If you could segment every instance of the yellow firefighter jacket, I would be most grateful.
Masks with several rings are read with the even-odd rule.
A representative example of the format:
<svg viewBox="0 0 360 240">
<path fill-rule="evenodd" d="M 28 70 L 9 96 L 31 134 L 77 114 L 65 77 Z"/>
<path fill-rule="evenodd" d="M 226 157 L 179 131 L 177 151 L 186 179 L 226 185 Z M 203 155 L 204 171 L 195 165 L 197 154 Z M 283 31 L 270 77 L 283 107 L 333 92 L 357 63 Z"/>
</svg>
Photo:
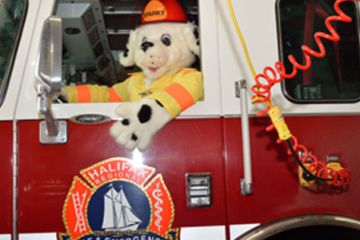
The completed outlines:
<svg viewBox="0 0 360 240">
<path fill-rule="evenodd" d="M 81 102 L 123 102 L 136 101 L 144 98 L 148 98 L 156 100 L 162 104 L 169 114 L 171 118 L 174 118 L 197 101 L 203 99 L 203 80 L 201 72 L 191 68 L 185 68 L 176 72 L 170 73 L 153 82 L 149 88 L 145 89 L 144 82 L 145 77 L 143 73 L 139 72 L 133 74 L 123 82 L 116 84 L 111 87 L 95 85 L 84 85 L 70 86 L 66 87 L 67 98 L 70 103 Z"/>
</svg>

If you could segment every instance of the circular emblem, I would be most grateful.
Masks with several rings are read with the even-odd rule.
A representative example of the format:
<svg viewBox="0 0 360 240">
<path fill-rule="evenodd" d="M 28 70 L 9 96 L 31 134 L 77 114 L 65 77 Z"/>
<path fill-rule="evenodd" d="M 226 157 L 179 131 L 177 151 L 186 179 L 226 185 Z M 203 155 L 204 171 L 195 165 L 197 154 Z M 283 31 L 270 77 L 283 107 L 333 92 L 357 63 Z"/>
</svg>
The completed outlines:
<svg viewBox="0 0 360 240">
<path fill-rule="evenodd" d="M 60 234 L 60 239 L 66 240 L 71 239 L 77 240 L 94 239 L 99 240 L 112 239 L 127 240 L 152 239 L 161 240 L 178 238 L 178 231 L 171 228 L 174 216 L 174 209 L 172 199 L 160 173 L 151 179 L 155 172 L 154 168 L 144 165 L 138 164 L 133 164 L 131 160 L 120 158 L 112 158 L 99 163 L 81 171 L 80 174 L 82 178 L 75 176 L 64 204 L 63 213 L 64 224 L 67 231 L 67 234 Z"/>
<path fill-rule="evenodd" d="M 94 231 L 117 231 L 142 230 L 146 229 L 150 221 L 150 203 L 145 193 L 139 187 L 134 184 L 122 181 L 115 181 L 98 188 L 90 199 L 88 207 L 88 216 L 90 228 Z"/>
<path fill-rule="evenodd" d="M 166 19 L 168 12 L 167 14 L 167 10 L 165 7 L 161 2 L 162 1 L 155 0 L 151 0 L 145 8 L 142 15 L 144 21 L 147 22 L 151 22 L 160 21 Z"/>
</svg>

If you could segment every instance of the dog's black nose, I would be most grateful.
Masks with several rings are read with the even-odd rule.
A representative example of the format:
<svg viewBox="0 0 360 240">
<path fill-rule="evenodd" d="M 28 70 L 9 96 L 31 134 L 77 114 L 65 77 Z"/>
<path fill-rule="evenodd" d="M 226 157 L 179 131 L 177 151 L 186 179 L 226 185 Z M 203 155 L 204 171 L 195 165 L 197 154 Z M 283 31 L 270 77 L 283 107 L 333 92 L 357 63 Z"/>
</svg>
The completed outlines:
<svg viewBox="0 0 360 240">
<path fill-rule="evenodd" d="M 145 52 L 151 47 L 155 46 L 154 45 L 152 42 L 146 41 L 141 44 L 141 49 Z"/>
</svg>

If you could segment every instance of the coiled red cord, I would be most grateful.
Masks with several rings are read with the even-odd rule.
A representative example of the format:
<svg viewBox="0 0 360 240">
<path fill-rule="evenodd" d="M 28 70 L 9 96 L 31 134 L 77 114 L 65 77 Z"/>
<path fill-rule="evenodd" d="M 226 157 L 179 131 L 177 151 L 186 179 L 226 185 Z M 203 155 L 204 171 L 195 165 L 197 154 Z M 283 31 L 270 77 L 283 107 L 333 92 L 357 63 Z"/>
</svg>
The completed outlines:
<svg viewBox="0 0 360 240">
<path fill-rule="evenodd" d="M 334 8 L 337 15 L 327 17 L 324 24 L 330 33 L 316 32 L 314 36 L 315 41 L 319 49 L 319 52 L 314 50 L 304 44 L 301 48 L 304 56 L 305 62 L 304 64 L 298 63 L 293 55 L 289 55 L 288 58 L 293 67 L 291 73 L 287 73 L 284 65 L 281 61 L 277 61 L 273 67 L 268 66 L 264 68 L 263 73 L 257 74 L 255 78 L 256 84 L 251 89 L 254 94 L 253 99 L 253 103 L 270 103 L 271 93 L 271 89 L 275 84 L 279 83 L 285 79 L 290 79 L 295 77 L 299 70 L 305 71 L 311 67 L 312 63 L 311 57 L 322 58 L 326 55 L 326 50 L 322 41 L 324 39 L 334 42 L 337 42 L 341 39 L 339 35 L 331 24 L 333 22 L 343 22 L 348 23 L 353 20 L 339 8 L 341 3 L 349 1 L 358 1 L 356 0 L 337 0 L 334 4 Z M 305 146 L 298 144 L 297 138 L 293 136 L 290 141 L 291 141 L 293 150 L 297 153 L 301 152 L 300 160 L 303 164 L 308 163 L 308 158 L 312 159 L 311 163 L 307 165 L 307 170 L 318 178 L 327 180 L 326 183 L 334 186 L 341 187 L 347 186 L 350 180 L 350 171 L 345 169 L 338 170 L 328 166 L 324 163 L 318 160 L 316 156 L 310 153 Z M 258 113 L 258 116 L 263 116 L 268 114 L 272 104 L 268 104 L 266 109 Z M 275 128 L 271 125 L 266 129 L 269 131 Z M 290 149 L 287 153 L 291 154 Z"/>
<path fill-rule="evenodd" d="M 295 136 L 291 136 L 293 137 L 289 140 L 291 144 L 291 151 L 289 148 L 288 153 L 289 155 L 293 154 L 302 153 L 297 155 L 301 165 L 306 168 L 306 171 L 311 175 L 312 175 L 314 180 L 319 180 L 333 186 L 340 187 L 344 187 L 348 185 L 350 180 L 350 171 L 346 169 L 336 169 L 332 167 L 328 166 L 323 162 L 318 160 L 316 156 L 309 152 L 305 146 L 298 144 L 298 140 Z M 308 160 L 312 160 L 309 162 Z"/>
</svg>

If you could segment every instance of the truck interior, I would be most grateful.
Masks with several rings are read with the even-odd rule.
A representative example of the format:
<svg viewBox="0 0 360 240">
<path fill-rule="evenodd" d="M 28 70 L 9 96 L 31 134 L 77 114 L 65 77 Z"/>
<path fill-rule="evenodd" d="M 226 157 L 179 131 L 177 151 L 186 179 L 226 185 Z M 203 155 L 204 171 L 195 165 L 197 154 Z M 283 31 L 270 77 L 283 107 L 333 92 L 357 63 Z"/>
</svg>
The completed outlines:
<svg viewBox="0 0 360 240">
<path fill-rule="evenodd" d="M 59 0 L 56 7 L 54 14 L 62 18 L 63 26 L 63 77 L 65 85 L 70 85 L 93 84 L 111 86 L 116 83 L 121 82 L 127 78 L 129 73 L 139 71 L 136 67 L 124 68 L 118 64 L 118 56 L 120 52 L 125 50 L 130 30 L 135 29 L 140 23 L 141 12 L 147 0 L 138 0 L 134 1 L 126 0 Z M 182 0 L 181 3 L 186 11 L 190 21 L 198 25 L 198 5 L 197 0 Z M 200 61 L 198 60 L 191 66 L 199 69 L 200 65 Z"/>
<path fill-rule="evenodd" d="M 328 50 L 324 60 L 314 58 L 313 63 L 313 67 L 307 71 L 301 72 L 293 79 L 287 80 L 283 86 L 284 95 L 291 101 L 298 103 L 325 102 L 351 102 L 358 101 L 360 97 L 360 46 L 358 30 L 359 28 L 359 10 L 355 3 L 350 2 L 342 7 L 345 12 L 355 20 L 350 23 L 346 23 L 340 22 L 335 25 L 335 29 L 341 37 L 341 41 L 337 42 L 324 41 L 325 48 Z M 293 54 L 295 58 L 300 60 L 304 57 L 300 47 L 303 43 L 314 49 L 318 49 L 313 36 L 315 32 L 328 32 L 324 23 L 325 19 L 330 16 L 336 14 L 333 5 L 335 0 L 326 1 L 320 0 L 302 1 L 304 0 L 279 0 L 276 5 L 278 28 L 278 35 L 280 58 L 285 64 L 287 71 L 291 71 L 291 65 L 287 58 L 288 54 Z"/>
</svg>

